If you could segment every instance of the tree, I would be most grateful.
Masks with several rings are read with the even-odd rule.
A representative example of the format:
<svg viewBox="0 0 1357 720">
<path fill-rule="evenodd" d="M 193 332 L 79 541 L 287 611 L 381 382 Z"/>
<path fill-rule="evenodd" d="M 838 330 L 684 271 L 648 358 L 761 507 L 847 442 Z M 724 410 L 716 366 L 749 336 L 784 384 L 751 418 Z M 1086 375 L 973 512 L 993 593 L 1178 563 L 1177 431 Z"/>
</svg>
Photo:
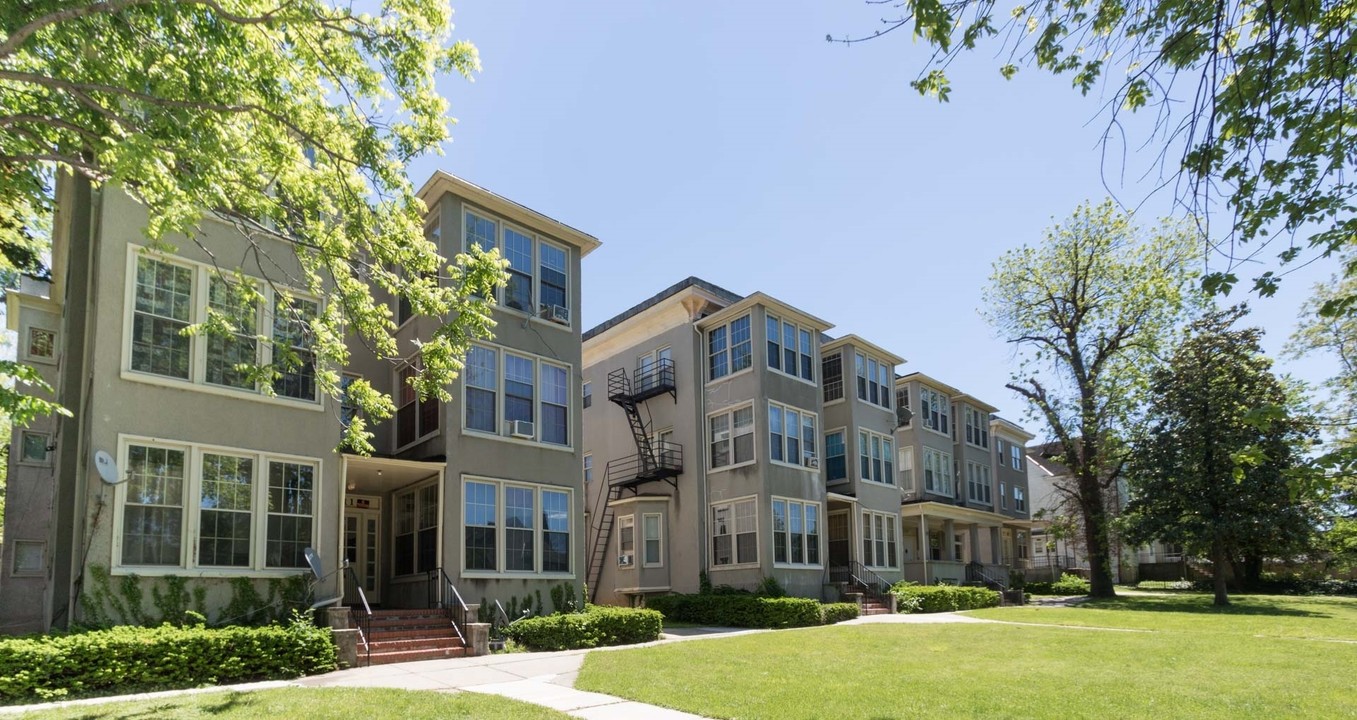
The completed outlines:
<svg viewBox="0 0 1357 720">
<path fill-rule="evenodd" d="M 1181 544 L 1187 552 L 1210 558 L 1213 565 L 1215 605 L 1228 605 L 1227 570 L 1233 560 L 1244 559 L 1245 573 L 1255 575 L 1264 554 L 1288 556 L 1310 539 L 1313 526 L 1312 508 L 1297 482 L 1311 438 L 1311 422 L 1295 411 L 1295 398 L 1282 381 L 1271 372 L 1271 361 L 1261 352 L 1261 329 L 1232 327 L 1248 311 L 1241 305 L 1228 310 L 1211 312 L 1193 324 L 1187 339 L 1175 350 L 1168 365 L 1154 372 L 1148 426 L 1135 440 L 1127 473 L 1132 495 L 1124 518 L 1127 538 L 1140 543 L 1154 539 Z"/>
<path fill-rule="evenodd" d="M 996 262 L 982 313 L 1021 357 L 1008 387 L 1024 398 L 1062 450 L 1056 459 L 1070 469 L 1073 482 L 1058 489 L 1079 516 L 1090 563 L 1091 595 L 1113 597 L 1107 492 L 1114 491 L 1122 474 L 1124 430 L 1136 413 L 1152 366 L 1173 329 L 1197 303 L 1188 270 L 1200 253 L 1190 232 L 1178 225 L 1164 223 L 1152 231 L 1142 231 L 1109 200 L 1097 205 L 1083 204 L 1066 221 L 1049 229 L 1040 247 L 1024 246 L 1006 253 Z"/>
<path fill-rule="evenodd" d="M 417 313 L 443 319 L 443 325 L 424 342 L 417 392 L 444 398 L 471 339 L 488 336 L 492 323 L 485 299 L 505 277 L 498 254 L 475 251 L 446 262 L 423 234 L 423 206 L 403 171 L 408 160 L 439 148 L 448 135 L 447 103 L 435 90 L 436 76 L 453 70 L 468 78 L 480 67 L 474 46 L 448 42 L 452 13 L 445 0 L 383 0 L 378 16 L 318 0 L 40 0 L 0 4 L 0 248 L 20 247 L 31 240 L 31 219 L 50 213 L 54 173 L 65 172 L 130 193 L 148 210 L 147 239 L 162 249 L 177 232 L 202 245 L 197 228 L 206 210 L 234 224 L 251 242 L 247 257 L 219 257 L 221 274 L 242 304 L 257 302 L 259 290 L 228 271 L 245 265 L 270 283 L 295 287 L 330 299 L 320 316 L 309 322 L 318 386 L 333 397 L 339 395 L 339 369 L 347 362 L 346 333 L 393 362 L 397 351 L 390 308 L 372 297 L 374 288 L 408 300 Z M 388 417 L 395 409 L 390 399 L 359 379 L 347 391 L 370 422 Z M 294 278 L 268 252 L 279 245 L 293 249 L 302 271 Z M 276 366 L 257 368 L 266 380 L 300 360 L 280 346 Z M 371 450 L 362 416 L 350 426 L 348 446 Z M 233 329 L 229 314 L 214 314 L 200 331 L 227 333 Z M 2 397 L 0 409 L 24 400 Z"/>
<path fill-rule="evenodd" d="M 1153 114 L 1153 129 L 1142 146 L 1159 149 L 1154 164 L 1174 168 L 1159 186 L 1174 186 L 1178 201 L 1196 217 L 1207 219 L 1222 203 L 1232 217 L 1228 237 L 1216 248 L 1226 256 L 1226 266 L 1206 276 L 1207 289 L 1227 290 L 1237 282 L 1236 270 L 1272 244 L 1282 267 L 1300 259 L 1305 246 L 1324 256 L 1357 245 L 1357 143 L 1353 143 L 1357 85 L 1357 9 L 1349 2 L 1274 3 L 1261 0 L 1069 0 L 1060 3 L 1025 0 L 1009 10 L 989 0 L 866 0 L 870 4 L 901 9 L 873 33 L 838 40 L 855 43 L 906 28 L 933 48 L 933 56 L 911 86 L 946 102 L 952 88 L 945 68 L 959 55 L 992 40 L 1006 79 L 1025 65 L 1071 77 L 1073 86 L 1085 95 L 1098 88 L 1107 94 L 1108 137 L 1125 131 L 1119 112 Z M 1255 290 L 1266 296 L 1274 292 L 1284 273 L 1269 269 L 1253 278 Z M 1345 294 L 1326 313 L 1357 303 L 1357 295 Z M 1294 236 L 1309 233 L 1299 244 Z"/>
</svg>

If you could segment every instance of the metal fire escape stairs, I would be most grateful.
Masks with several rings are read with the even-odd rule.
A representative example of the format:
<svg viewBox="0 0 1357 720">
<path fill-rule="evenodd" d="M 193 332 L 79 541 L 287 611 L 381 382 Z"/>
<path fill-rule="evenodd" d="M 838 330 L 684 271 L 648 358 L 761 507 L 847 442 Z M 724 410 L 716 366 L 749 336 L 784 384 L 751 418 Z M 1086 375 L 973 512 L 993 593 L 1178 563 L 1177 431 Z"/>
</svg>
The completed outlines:
<svg viewBox="0 0 1357 720">
<path fill-rule="evenodd" d="M 618 368 L 608 374 L 608 399 L 623 409 L 637 450 L 635 455 L 610 461 L 606 467 L 603 481 L 607 490 L 598 521 L 598 528 L 589 560 L 587 579 L 591 603 L 596 596 L 615 521 L 615 514 L 612 505 L 627 489 L 636 495 L 639 484 L 662 479 L 677 489 L 677 476 L 683 471 L 681 446 L 664 442 L 658 449 L 651 436 L 653 422 L 645 400 L 667 393 L 677 402 L 673 363 L 668 359 L 661 359 L 657 364 L 637 369 L 635 386 L 624 368 Z M 640 413 L 643 407 L 647 410 L 645 419 Z"/>
</svg>

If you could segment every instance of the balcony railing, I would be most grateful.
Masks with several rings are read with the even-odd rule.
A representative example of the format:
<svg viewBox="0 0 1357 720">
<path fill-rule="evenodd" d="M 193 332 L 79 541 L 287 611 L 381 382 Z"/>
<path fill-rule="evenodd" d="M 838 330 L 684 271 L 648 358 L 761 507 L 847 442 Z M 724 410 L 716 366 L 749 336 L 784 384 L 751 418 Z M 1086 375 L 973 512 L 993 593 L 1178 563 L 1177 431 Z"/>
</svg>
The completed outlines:
<svg viewBox="0 0 1357 720">
<path fill-rule="evenodd" d="M 639 363 L 634 374 L 634 379 L 628 379 L 625 370 L 620 368 L 610 373 L 608 377 L 608 385 L 609 399 L 615 402 L 622 400 L 638 403 L 655 396 L 676 391 L 675 370 L 673 360 L 668 358 L 661 358 L 656 361 Z"/>
<path fill-rule="evenodd" d="M 607 464 L 606 474 L 614 485 L 628 486 L 650 481 L 668 479 L 678 476 L 683 470 L 682 445 L 669 442 L 654 442 L 652 446 L 654 450 L 653 456 L 641 453 L 613 460 Z"/>
</svg>

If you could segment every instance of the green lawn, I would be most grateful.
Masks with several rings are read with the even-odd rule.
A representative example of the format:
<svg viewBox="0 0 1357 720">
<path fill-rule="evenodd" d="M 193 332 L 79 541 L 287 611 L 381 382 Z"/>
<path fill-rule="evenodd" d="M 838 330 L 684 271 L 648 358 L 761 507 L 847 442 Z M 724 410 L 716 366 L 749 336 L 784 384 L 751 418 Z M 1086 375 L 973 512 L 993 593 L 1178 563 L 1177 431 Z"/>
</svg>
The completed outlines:
<svg viewBox="0 0 1357 720">
<path fill-rule="evenodd" d="M 269 719 L 304 718 L 308 720 L 347 720 L 351 718 L 399 718 L 413 720 L 433 720 L 447 718 L 491 718 L 507 720 L 566 720 L 571 716 L 546 708 L 496 696 L 471 693 L 449 693 L 384 689 L 326 688 L 284 688 L 266 691 L 209 693 L 154 700 L 75 706 L 26 714 L 22 716 L 25 720 L 104 720 L 157 718 L 190 719 Z"/>
<path fill-rule="evenodd" d="M 1185 717 L 1200 718 L 1357 717 L 1357 644 L 1297 639 L 1357 637 L 1357 600 L 1324 598 L 1244 599 L 1228 614 L 1209 611 L 1209 598 L 1175 595 L 1124 600 L 1121 607 L 985 610 L 973 615 L 1013 621 L 1136 628 L 1142 632 L 1099 631 L 1075 628 L 992 624 L 839 626 L 760 634 L 589 655 L 576 687 L 722 718 L 925 718 L 954 717 L 1034 718 Z"/>
</svg>

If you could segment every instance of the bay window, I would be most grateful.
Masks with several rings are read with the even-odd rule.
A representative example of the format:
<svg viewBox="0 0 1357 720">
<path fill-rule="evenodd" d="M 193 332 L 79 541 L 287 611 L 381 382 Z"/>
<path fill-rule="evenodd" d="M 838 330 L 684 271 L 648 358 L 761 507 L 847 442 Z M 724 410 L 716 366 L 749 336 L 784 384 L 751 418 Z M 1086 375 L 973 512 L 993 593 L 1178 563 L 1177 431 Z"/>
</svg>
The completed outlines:
<svg viewBox="0 0 1357 720">
<path fill-rule="evenodd" d="M 766 318 L 767 362 L 769 368 L 809 382 L 814 382 L 813 349 L 813 330 L 784 320 L 770 313 Z"/>
<path fill-rule="evenodd" d="M 894 440 L 889 436 L 866 430 L 859 430 L 860 479 L 869 481 L 893 485 L 895 481 L 894 464 Z"/>
<path fill-rule="evenodd" d="M 717 567 L 758 563 L 757 510 L 756 501 L 753 497 L 734 501 L 711 504 L 711 530 L 712 566 Z"/>
<path fill-rule="evenodd" d="M 708 366 L 708 380 L 712 381 L 749 368 L 752 362 L 752 336 L 750 315 L 744 315 L 726 324 L 714 327 L 707 331 Z"/>
<path fill-rule="evenodd" d="M 847 479 L 845 431 L 827 433 L 825 441 L 826 453 L 825 463 L 826 479 L 830 482 Z"/>
<path fill-rule="evenodd" d="M 480 345 L 472 345 L 467 354 L 464 379 L 465 428 L 470 431 L 518 437 L 548 444 L 568 446 L 570 442 L 569 418 L 572 375 L 569 367 L 538 357 Z"/>
<path fill-rule="evenodd" d="M 920 386 L 920 412 L 924 427 L 947 435 L 950 431 L 950 423 L 949 419 L 950 401 L 946 396 L 926 386 Z"/>
<path fill-rule="evenodd" d="M 804 466 L 806 460 L 818 459 L 816 454 L 817 422 L 816 416 L 812 413 L 770 401 L 769 406 L 770 449 L 771 461 Z"/>
<path fill-rule="evenodd" d="M 774 497 L 772 503 L 774 562 L 779 564 L 820 565 L 819 535 L 820 504 Z"/>
<path fill-rule="evenodd" d="M 488 251 L 497 248 L 508 262 L 508 281 L 496 300 L 504 307 L 538 316 L 553 322 L 569 325 L 569 251 L 543 237 L 476 211 L 465 210 L 463 226 L 464 248 L 476 246 Z"/>
<path fill-rule="evenodd" d="M 897 529 L 897 519 L 895 515 L 864 510 L 861 514 L 861 530 L 863 545 L 863 563 L 869 567 L 892 568 L 899 568 Z"/>
<path fill-rule="evenodd" d="M 754 437 L 753 408 L 751 404 L 747 406 L 714 414 L 708 417 L 708 434 L 711 468 L 715 469 L 748 463 L 754 460 Z"/>
<path fill-rule="evenodd" d="M 926 447 L 923 452 L 924 466 L 924 489 L 928 492 L 950 497 L 954 495 L 953 488 L 953 460 L 950 454 Z"/>
</svg>

